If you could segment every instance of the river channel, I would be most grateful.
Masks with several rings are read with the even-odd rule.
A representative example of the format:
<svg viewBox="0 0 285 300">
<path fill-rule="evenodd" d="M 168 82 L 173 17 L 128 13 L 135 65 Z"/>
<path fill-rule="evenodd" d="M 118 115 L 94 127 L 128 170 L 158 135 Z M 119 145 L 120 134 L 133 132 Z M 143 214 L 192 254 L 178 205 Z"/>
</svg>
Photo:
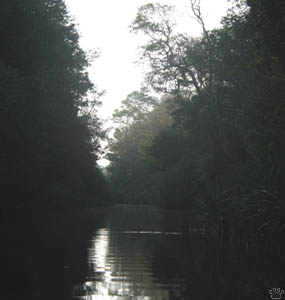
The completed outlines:
<svg viewBox="0 0 285 300">
<path fill-rule="evenodd" d="M 221 245 L 218 240 L 210 236 L 200 228 L 188 227 L 192 222 L 191 214 L 185 211 L 167 211 L 148 206 L 117 205 L 101 214 L 88 212 L 88 220 L 82 214 L 72 222 L 67 218 L 53 216 L 46 221 L 43 217 L 25 223 L 31 225 L 10 227 L 6 234 L 1 236 L 2 246 L 0 250 L 1 279 L 0 299 L 11 300 L 74 300 L 218 300 L 271 299 L 269 292 L 271 288 L 285 288 L 284 257 L 284 248 L 278 244 L 274 246 L 265 241 L 260 244 L 249 243 L 237 245 L 233 244 Z"/>
<path fill-rule="evenodd" d="M 96 229 L 90 241 L 87 258 L 88 270 L 85 281 L 74 286 L 74 299 L 101 299 L 111 300 L 116 299 L 165 300 L 179 298 L 186 288 L 185 270 L 183 270 L 181 262 L 186 255 L 185 236 L 180 215 L 180 222 L 174 222 L 165 226 L 166 219 L 161 210 L 145 206 L 130 206 L 122 205 L 115 208 L 104 226 Z M 184 213 L 184 219 L 187 219 L 188 215 Z"/>
<path fill-rule="evenodd" d="M 270 299 L 270 288 L 281 284 L 283 273 L 280 261 L 277 254 L 273 257 L 267 251 L 265 246 L 256 245 L 252 246 L 246 244 L 239 247 L 232 245 L 221 246 L 217 241 L 205 235 L 203 230 L 193 227 L 189 233 L 189 224 L 191 224 L 191 215 L 186 212 L 168 212 L 151 207 L 143 206 L 130 206 L 122 205 L 114 208 L 103 225 L 97 228 L 88 242 L 86 263 L 88 267 L 84 280 L 73 286 L 73 299 L 108 300 L 122 299 L 143 300 L 148 300 L 225 299 Z"/>
</svg>

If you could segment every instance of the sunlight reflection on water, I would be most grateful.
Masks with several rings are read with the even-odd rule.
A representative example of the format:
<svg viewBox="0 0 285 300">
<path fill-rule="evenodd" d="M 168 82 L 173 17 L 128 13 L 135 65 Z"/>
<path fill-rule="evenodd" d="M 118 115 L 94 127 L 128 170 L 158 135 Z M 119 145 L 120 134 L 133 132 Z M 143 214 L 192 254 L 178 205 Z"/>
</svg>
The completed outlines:
<svg viewBox="0 0 285 300">
<path fill-rule="evenodd" d="M 87 277 L 87 281 L 75 290 L 75 298 L 80 299 L 113 300 L 118 299 L 155 300 L 167 300 L 171 298 L 170 296 L 173 291 L 181 289 L 182 285 L 182 280 L 174 280 L 170 283 L 158 279 L 154 273 L 152 264 L 153 254 L 153 244 L 157 243 L 162 239 L 169 238 L 182 235 L 178 232 L 148 231 L 111 231 L 105 227 L 97 230 L 91 242 L 88 261 L 89 265 L 89 273 Z"/>
</svg>

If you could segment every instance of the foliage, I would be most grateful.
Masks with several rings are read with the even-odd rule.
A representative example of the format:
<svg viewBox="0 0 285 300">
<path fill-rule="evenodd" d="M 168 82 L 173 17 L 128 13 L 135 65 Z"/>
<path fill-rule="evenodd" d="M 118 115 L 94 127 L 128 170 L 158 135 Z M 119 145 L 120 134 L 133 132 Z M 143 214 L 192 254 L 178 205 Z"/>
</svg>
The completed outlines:
<svg viewBox="0 0 285 300">
<path fill-rule="evenodd" d="M 90 106 L 98 106 L 98 92 L 89 79 L 86 69 L 89 63 L 86 55 L 80 47 L 78 41 L 79 37 L 74 24 L 68 15 L 64 2 L 60 0 L 30 0 L 26 1 L 14 0 L 6 0 L 1 2 L 0 18 L 0 35 L 2 42 L 0 48 L 0 88 L 1 102 L 0 107 L 1 119 L 1 143 L 0 158 L 1 162 L 0 183 L 2 194 L 1 208 L 30 207 L 56 207 L 67 208 L 75 206 L 85 206 L 87 203 L 103 197 L 104 181 L 96 163 L 100 150 L 99 141 L 103 135 L 100 125 L 100 121 L 86 112 Z M 90 102 L 91 96 L 94 100 Z"/>
<path fill-rule="evenodd" d="M 121 109 L 114 112 L 113 116 L 115 121 L 119 122 L 119 127 L 115 130 L 113 138 L 110 143 L 110 151 L 108 154 L 108 158 L 111 162 L 108 168 L 110 185 L 112 187 L 114 195 L 116 195 L 116 201 L 123 203 L 132 203 L 149 204 L 154 201 L 159 202 L 161 198 L 159 192 L 157 185 L 159 185 L 159 176 L 149 170 L 154 162 L 149 151 L 155 137 L 159 135 L 162 130 L 171 124 L 172 120 L 171 116 L 169 115 L 167 101 L 158 102 L 155 98 L 147 96 L 141 92 L 133 92 L 127 96 L 126 100 L 122 101 Z"/>
<path fill-rule="evenodd" d="M 157 178 L 143 188 L 149 192 L 154 185 L 160 191 L 160 205 L 173 208 L 188 208 L 207 218 L 209 225 L 215 223 L 220 232 L 228 232 L 228 238 L 235 231 L 242 231 L 245 219 L 255 220 L 245 230 L 257 232 L 261 229 L 277 228 L 284 230 L 284 183 L 285 179 L 284 166 L 284 118 L 284 46 L 281 28 L 284 24 L 284 12 L 281 1 L 260 1 L 250 0 L 247 5 L 245 1 L 236 1 L 235 5 L 223 19 L 221 28 L 210 31 L 206 29 L 198 1 L 191 1 L 192 12 L 202 27 L 203 34 L 198 38 L 193 39 L 185 34 L 176 34 L 174 28 L 175 22 L 171 21 L 172 7 L 156 4 L 148 4 L 141 7 L 132 25 L 133 31 L 148 36 L 148 43 L 142 47 L 143 51 L 142 59 L 149 64 L 149 71 L 146 75 L 146 79 L 155 91 L 173 93 L 172 102 L 178 104 L 177 109 L 172 114 L 172 123 L 156 134 L 148 145 L 148 158 L 144 164 L 148 166 L 142 178 Z M 135 166 L 129 179 L 131 185 L 137 173 Z M 119 156 L 117 164 L 125 165 Z M 144 185 L 143 180 L 138 180 L 139 184 Z M 113 165 L 113 172 L 118 169 Z M 145 120 L 142 125 L 147 125 Z M 126 145 L 121 139 L 122 145 Z M 133 130 L 132 126 L 127 129 Z"/>
</svg>

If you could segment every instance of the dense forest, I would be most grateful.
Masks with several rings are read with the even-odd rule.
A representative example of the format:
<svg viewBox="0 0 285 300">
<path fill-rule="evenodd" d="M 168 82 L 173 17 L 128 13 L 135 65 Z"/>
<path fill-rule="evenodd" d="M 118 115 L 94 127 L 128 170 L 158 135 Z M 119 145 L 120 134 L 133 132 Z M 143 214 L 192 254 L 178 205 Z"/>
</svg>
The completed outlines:
<svg viewBox="0 0 285 300">
<path fill-rule="evenodd" d="M 190 13 L 200 25 L 202 34 L 197 37 L 177 32 L 174 7 L 157 3 L 145 4 L 139 8 L 129 29 L 135 34 L 142 35 L 141 60 L 145 68 L 145 80 L 140 91 L 131 91 L 121 103 L 121 107 L 114 111 L 112 136 L 105 130 L 97 112 L 102 93 L 89 77 L 88 68 L 98 53 L 85 53 L 79 43 L 80 36 L 63 0 L 2 0 L 0 4 L 0 183 L 1 198 L 0 215 L 0 295 L 7 299 L 96 299 L 156 299 L 160 300 L 213 299 L 264 299 L 281 299 L 284 284 L 285 171 L 285 5 L 283 0 L 232 0 L 232 6 L 217 29 L 208 30 L 199 0 L 189 0 Z M 104 155 L 102 145 L 103 140 L 109 141 L 106 157 L 111 163 L 104 169 L 100 168 L 97 161 Z M 155 296 L 148 295 L 148 286 Z"/>
<path fill-rule="evenodd" d="M 243 227 L 255 232 L 279 232 L 285 229 L 284 186 L 285 175 L 284 98 L 284 7 L 281 0 L 267 1 L 236 1 L 223 20 L 220 29 L 207 30 L 199 1 L 190 1 L 192 12 L 202 29 L 201 37 L 193 37 L 176 32 L 173 7 L 152 2 L 140 7 L 131 26 L 132 32 L 147 36 L 148 41 L 142 48 L 142 59 L 149 67 L 146 76 L 146 88 L 130 93 L 114 113 L 115 132 L 109 143 L 107 182 L 96 162 L 101 154 L 100 142 L 107 135 L 95 113 L 100 101 L 100 92 L 90 80 L 87 71 L 91 58 L 79 47 L 79 35 L 63 1 L 55 0 L 30 1 L 8 0 L 1 3 L 0 34 L 4 42 L 0 45 L 1 143 L 1 216 L 8 216 L 10 211 L 35 208 L 65 210 L 73 208 L 95 207 L 110 204 L 109 185 L 114 203 L 150 204 L 169 209 L 189 209 L 204 225 L 222 227 L 222 231 L 239 230 Z"/>
<path fill-rule="evenodd" d="M 135 33 L 142 34 L 149 40 L 142 47 L 142 59 L 149 67 L 146 76 L 147 89 L 129 94 L 122 104 L 121 109 L 114 112 L 113 119 L 117 124 L 114 136 L 110 143 L 108 178 L 117 201 L 124 203 L 151 204 L 170 209 L 189 209 L 206 227 L 216 227 L 218 231 L 223 233 L 223 239 L 230 239 L 237 232 L 257 233 L 270 236 L 281 234 L 285 228 L 285 208 L 284 204 L 285 170 L 285 111 L 284 107 L 285 85 L 284 3 L 280 0 L 260 0 L 234 1 L 233 6 L 224 17 L 220 29 L 207 30 L 199 2 L 193 0 L 190 4 L 196 20 L 201 26 L 203 34 L 198 38 L 175 32 L 173 7 L 156 3 L 151 3 L 140 7 L 130 29 Z M 149 96 L 148 91 L 156 91 L 157 98 Z"/>
<path fill-rule="evenodd" d="M 208 224 L 233 223 L 233 227 L 247 226 L 256 231 L 281 231 L 285 229 L 284 190 L 285 170 L 284 103 L 284 8 L 281 0 L 267 1 L 234 1 L 233 7 L 223 19 L 220 29 L 207 30 L 199 1 L 190 1 L 193 15 L 201 26 L 203 34 L 198 38 L 175 32 L 173 7 L 156 3 L 151 3 L 140 7 L 131 26 L 132 32 L 147 36 L 148 41 L 142 48 L 142 59 L 149 67 L 146 76 L 147 88 L 130 93 L 114 113 L 115 133 L 109 144 L 107 175 L 108 184 L 96 162 L 101 154 L 100 142 L 106 135 L 96 114 L 96 109 L 100 103 L 100 92 L 90 80 L 87 71 L 91 58 L 79 47 L 79 35 L 63 1 L 57 0 L 28 1 L 6 0 L 1 4 L 0 34 L 4 42 L 0 45 L 1 143 L 1 209 L 3 217 L 16 209 L 63 209 L 93 207 L 109 203 L 109 185 L 114 203 L 151 204 L 170 209 L 188 209 Z"/>
<path fill-rule="evenodd" d="M 102 151 L 100 144 L 105 134 L 96 112 L 99 105 L 101 92 L 91 80 L 86 70 L 97 53 L 86 54 L 79 45 L 79 34 L 63 0 L 3 0 L 0 4 L 0 189 L 0 237 L 1 241 L 0 256 L 0 299 L 71 299 L 72 281 L 75 276 L 68 276 L 64 267 L 74 254 L 80 256 L 93 229 L 92 224 L 97 221 L 97 216 L 88 217 L 86 211 L 97 209 L 108 202 L 108 190 L 106 181 L 97 163 Z M 85 271 L 84 265 L 81 271 L 74 269 L 72 273 L 81 278 Z"/>
<path fill-rule="evenodd" d="M 0 110 L 0 158 L 1 170 L 0 174 L 1 206 L 2 216 L 8 216 L 10 211 L 26 209 L 60 209 L 80 208 L 99 205 L 106 200 L 106 182 L 96 162 L 100 154 L 100 141 L 105 134 L 101 127 L 101 122 L 96 116 L 96 109 L 100 103 L 100 93 L 95 85 L 88 78 L 87 68 L 92 59 L 79 47 L 79 36 L 73 21 L 67 11 L 64 0 L 5 0 L 1 2 L 0 19 L 0 93 L 1 97 Z"/>
</svg>

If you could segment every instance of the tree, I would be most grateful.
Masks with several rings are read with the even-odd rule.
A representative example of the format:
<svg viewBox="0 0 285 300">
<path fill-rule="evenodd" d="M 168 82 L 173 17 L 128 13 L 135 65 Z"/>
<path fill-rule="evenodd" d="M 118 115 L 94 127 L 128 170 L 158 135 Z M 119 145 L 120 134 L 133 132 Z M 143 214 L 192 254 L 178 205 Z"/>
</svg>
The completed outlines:
<svg viewBox="0 0 285 300">
<path fill-rule="evenodd" d="M 156 98 L 149 96 L 142 92 L 134 91 L 128 95 L 126 99 L 122 101 L 122 105 L 120 110 L 115 110 L 113 117 L 114 122 L 118 124 L 121 128 L 123 127 L 127 127 L 132 124 L 141 122 L 145 120 L 148 112 L 152 110 L 156 103 Z"/>
<path fill-rule="evenodd" d="M 94 97 L 93 105 L 97 106 L 99 93 L 89 78 L 86 69 L 89 64 L 87 56 L 79 46 L 79 37 L 74 24 L 70 18 L 63 1 L 59 0 L 29 0 L 24 2 L 17 0 L 6 0 L 1 3 L 0 18 L 0 35 L 2 42 L 0 48 L 0 59 L 1 127 L 1 188 L 6 197 L 2 197 L 2 208 L 49 206 L 59 207 L 84 206 L 87 199 L 101 198 L 103 180 L 96 163 L 100 149 L 99 141 L 103 135 L 99 120 L 86 112 L 90 104 L 90 96 Z"/>
<path fill-rule="evenodd" d="M 174 8 L 170 6 L 164 5 L 157 3 L 154 4 L 150 3 L 139 8 L 137 15 L 131 26 L 133 32 L 137 33 L 141 32 L 149 38 L 149 42 L 142 47 L 143 51 L 142 58 L 148 62 L 150 66 L 150 70 L 146 76 L 147 82 L 158 92 L 175 92 L 182 90 L 186 87 L 187 92 L 189 93 L 189 86 L 194 87 L 190 91 L 195 93 L 199 93 L 204 83 L 203 75 L 199 73 L 196 68 L 195 61 L 189 61 L 187 54 L 188 51 L 191 51 L 191 47 L 195 47 L 196 40 L 192 39 L 185 35 L 174 33 L 175 22 L 171 20 Z"/>
<path fill-rule="evenodd" d="M 244 207 L 244 201 L 238 202 L 242 195 L 253 195 L 255 190 L 265 190 L 275 196 L 277 190 L 282 194 L 283 166 L 280 162 L 284 142 L 283 127 L 284 112 L 282 102 L 284 98 L 282 62 L 281 51 L 272 48 L 273 43 L 265 37 L 269 32 L 256 26 L 256 19 L 264 16 L 270 24 L 273 35 L 280 40 L 280 33 L 273 24 L 281 24 L 280 13 L 275 23 L 268 13 L 265 2 L 249 1 L 251 11 L 243 1 L 237 1 L 237 5 L 223 20 L 223 27 L 209 32 L 205 27 L 198 1 L 191 1 L 192 12 L 202 27 L 203 35 L 195 40 L 184 35 L 174 34 L 173 23 L 168 20 L 170 9 L 154 3 L 142 7 L 132 25 L 135 32 L 141 31 L 149 37 L 149 42 L 144 46 L 143 58 L 149 62 L 150 70 L 145 76 L 155 90 L 173 92 L 181 107 L 176 113 L 173 126 L 155 138 L 152 152 L 158 165 L 164 170 L 165 194 L 169 206 L 183 206 L 193 207 L 193 202 L 209 216 L 236 215 L 238 206 L 241 212 Z M 174 198 L 183 199 L 179 204 L 171 203 Z M 276 1 L 273 9 L 280 8 L 280 3 Z M 152 18 L 155 14 L 160 16 L 159 20 Z M 256 211 L 260 207 L 256 204 Z"/>
<path fill-rule="evenodd" d="M 142 204 L 157 203 L 161 202 L 160 193 L 160 175 L 152 168 L 153 160 L 150 151 L 151 146 L 155 137 L 165 128 L 170 125 L 172 121 L 166 100 L 160 102 L 156 99 L 139 92 L 132 92 L 122 103 L 122 107 L 113 114 L 115 120 L 120 126 L 115 130 L 114 137 L 110 144 L 110 151 L 107 156 L 111 163 L 108 169 L 110 185 L 119 202 Z"/>
</svg>

